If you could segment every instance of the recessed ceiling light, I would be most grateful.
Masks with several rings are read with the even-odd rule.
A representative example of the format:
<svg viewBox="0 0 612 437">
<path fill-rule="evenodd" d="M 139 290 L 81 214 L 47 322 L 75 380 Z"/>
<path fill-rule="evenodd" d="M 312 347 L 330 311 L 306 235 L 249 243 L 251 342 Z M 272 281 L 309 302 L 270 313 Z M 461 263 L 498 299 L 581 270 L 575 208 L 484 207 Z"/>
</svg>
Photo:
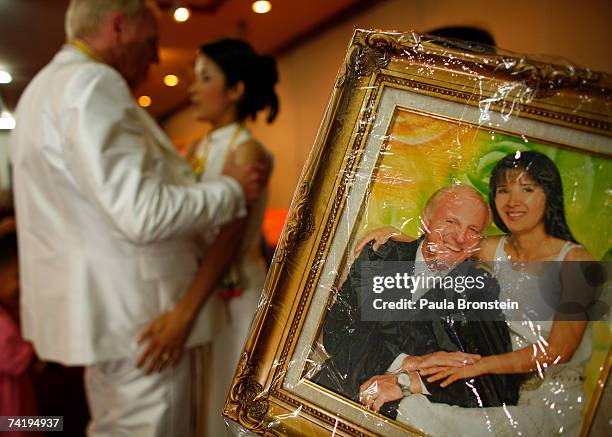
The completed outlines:
<svg viewBox="0 0 612 437">
<path fill-rule="evenodd" d="M 145 107 L 145 108 L 150 106 L 152 102 L 151 98 L 149 96 L 143 95 L 138 98 L 138 102 L 141 107 Z"/>
<path fill-rule="evenodd" d="M 190 17 L 191 13 L 190 9 L 186 7 L 179 7 L 174 10 L 173 16 L 175 21 L 179 22 L 183 22 L 187 21 Z"/>
<path fill-rule="evenodd" d="M 169 74 L 171 75 L 166 75 L 163 80 L 165 85 L 170 86 L 168 87 L 173 87 L 177 85 L 179 81 L 178 77 L 175 75 Z"/>
<path fill-rule="evenodd" d="M 252 4 L 252 9 L 255 13 L 262 14 L 266 13 L 270 11 L 272 7 L 271 2 L 266 0 L 257 0 L 259 1 L 254 1 Z"/>
<path fill-rule="evenodd" d="M 5 71 L 1 70 L 0 71 L 0 84 L 7 84 L 12 82 L 12 78 L 11 74 Z"/>
<path fill-rule="evenodd" d="M 0 115 L 0 130 L 11 130 L 15 128 L 16 124 L 15 120 L 10 113 L 6 112 L 2 112 Z"/>
</svg>

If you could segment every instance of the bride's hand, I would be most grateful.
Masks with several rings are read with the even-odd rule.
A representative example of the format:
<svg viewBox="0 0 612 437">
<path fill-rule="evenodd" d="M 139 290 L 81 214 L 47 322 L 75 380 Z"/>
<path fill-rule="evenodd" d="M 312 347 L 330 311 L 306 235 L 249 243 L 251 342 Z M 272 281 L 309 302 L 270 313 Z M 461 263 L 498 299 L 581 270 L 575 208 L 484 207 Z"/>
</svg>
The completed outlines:
<svg viewBox="0 0 612 437">
<path fill-rule="evenodd" d="M 373 246 L 373 250 L 376 251 L 384 244 L 390 239 L 396 239 L 401 240 L 403 235 L 400 230 L 394 227 L 390 226 L 386 226 L 380 228 L 374 229 L 367 232 L 357 244 L 355 250 L 355 257 L 358 257 L 364 247 L 371 241 L 375 241 Z"/>
<path fill-rule="evenodd" d="M 155 319 L 143 330 L 138 339 L 139 345 L 148 342 L 147 347 L 141 355 L 136 366 L 141 367 L 148 362 L 145 373 L 150 374 L 156 371 L 160 372 L 170 364 L 174 366 L 178 363 L 183 351 L 183 347 L 191 327 L 190 318 L 177 308 L 163 314 Z"/>
<path fill-rule="evenodd" d="M 461 379 L 467 379 L 476 377 L 485 374 L 477 363 L 463 367 L 452 367 L 450 366 L 446 367 L 442 366 L 438 367 L 432 367 L 420 371 L 420 375 L 423 377 L 428 376 L 427 381 L 431 383 L 437 381 L 444 380 L 440 383 L 440 387 L 445 387 Z"/>
<path fill-rule="evenodd" d="M 406 356 L 402 362 L 401 369 L 407 372 L 418 371 L 422 374 L 432 374 L 432 372 L 424 369 L 435 368 L 460 368 L 474 364 L 480 360 L 482 356 L 475 354 L 471 354 L 458 351 L 456 352 L 437 351 L 432 353 L 420 356 Z"/>
</svg>

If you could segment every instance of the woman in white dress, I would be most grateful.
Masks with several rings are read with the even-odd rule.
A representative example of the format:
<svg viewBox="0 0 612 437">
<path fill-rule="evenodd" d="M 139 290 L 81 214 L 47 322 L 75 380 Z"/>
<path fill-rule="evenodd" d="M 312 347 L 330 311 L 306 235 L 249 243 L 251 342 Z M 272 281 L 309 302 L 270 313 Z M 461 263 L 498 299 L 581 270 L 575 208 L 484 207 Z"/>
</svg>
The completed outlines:
<svg viewBox="0 0 612 437">
<path fill-rule="evenodd" d="M 207 415 L 205 422 L 207 436 L 222 436 L 228 433 L 221 412 L 252 320 L 257 310 L 267 268 L 260 251 L 261 229 L 267 194 L 265 188 L 259 199 L 249 205 L 247 217 L 231 223 L 219 229 L 212 229 L 202 236 L 203 260 L 199 271 L 189 290 L 171 311 L 153 322 L 141 337 L 156 345 L 157 356 L 154 361 L 159 369 L 178 360 L 185 344 L 190 345 L 192 336 L 212 339 L 204 358 L 209 376 L 207 386 L 203 388 Z M 254 163 L 271 170 L 272 157 L 268 150 L 254 139 L 243 123 L 248 118 L 254 119 L 259 111 L 268 108 L 268 123 L 273 122 L 278 110 L 278 101 L 274 86 L 278 79 L 275 61 L 270 57 L 258 55 L 249 44 L 241 40 L 223 39 L 200 47 L 195 65 L 195 81 L 189 90 L 198 120 L 209 123 L 212 129 L 209 135 L 191 147 L 185 154 L 201 181 L 214 180 L 221 175 L 227 158 L 231 157 L 237 163 Z"/>
<path fill-rule="evenodd" d="M 516 152 L 505 157 L 494 168 L 490 182 L 490 202 L 495 224 L 508 235 L 483 239 L 476 256 L 491 265 L 500 285 L 500 302 L 508 298 L 520 302 L 520 311 L 504 310 L 512 341 L 513 351 L 502 355 L 485 356 L 470 365 L 453 367 L 436 366 L 418 369 L 421 377 L 445 385 L 487 374 L 530 374 L 529 379 L 522 385 L 518 405 L 492 408 L 462 408 L 450 405 L 430 403 L 425 395 L 415 394 L 402 398 L 397 418 L 431 435 L 548 435 L 564 433 L 579 434 L 585 400 L 582 377 L 584 366 L 591 354 L 591 340 L 585 314 L 582 320 L 562 321 L 555 317 L 544 321 L 532 320 L 524 313 L 534 308 L 542 308 L 543 287 L 563 291 L 558 264 L 562 262 L 594 260 L 588 251 L 577 243 L 570 231 L 565 219 L 561 180 L 557 168 L 549 158 L 537 152 Z M 370 234 L 365 240 L 376 237 L 378 245 L 390 237 L 399 241 L 405 238 L 389 228 Z M 550 267 L 545 275 L 532 269 L 552 261 L 557 262 L 557 267 Z M 410 367 L 419 361 L 419 357 L 408 357 L 404 365 Z"/>
</svg>

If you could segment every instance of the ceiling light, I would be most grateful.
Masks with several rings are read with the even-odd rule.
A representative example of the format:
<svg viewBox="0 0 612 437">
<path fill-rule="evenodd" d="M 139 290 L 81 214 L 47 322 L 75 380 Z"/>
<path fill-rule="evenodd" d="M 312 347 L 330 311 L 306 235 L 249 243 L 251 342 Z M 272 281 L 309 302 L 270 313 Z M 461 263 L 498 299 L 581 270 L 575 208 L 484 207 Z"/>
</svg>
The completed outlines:
<svg viewBox="0 0 612 437">
<path fill-rule="evenodd" d="M 266 13 L 270 11 L 272 6 L 270 1 L 264 0 L 257 0 L 259 1 L 254 1 L 252 4 L 252 9 L 255 13 L 262 14 Z"/>
<path fill-rule="evenodd" d="M 179 22 L 183 22 L 187 21 L 190 17 L 191 13 L 190 9 L 186 7 L 177 7 L 174 11 L 173 16 L 175 21 Z"/>
<path fill-rule="evenodd" d="M 16 124 L 15 120 L 10 113 L 6 112 L 2 112 L 0 116 L 0 130 L 9 130 L 14 129 Z"/>
<path fill-rule="evenodd" d="M 0 84 L 7 84 L 12 82 L 12 76 L 8 72 L 1 70 L 0 71 Z"/>
<path fill-rule="evenodd" d="M 178 77 L 175 75 L 169 74 L 171 75 L 166 75 L 163 80 L 165 85 L 170 86 L 168 87 L 173 87 L 177 85 L 179 81 Z"/>
<path fill-rule="evenodd" d="M 149 96 L 143 95 L 138 98 L 138 102 L 141 107 L 145 107 L 145 108 L 150 106 L 152 102 L 151 98 Z"/>
</svg>

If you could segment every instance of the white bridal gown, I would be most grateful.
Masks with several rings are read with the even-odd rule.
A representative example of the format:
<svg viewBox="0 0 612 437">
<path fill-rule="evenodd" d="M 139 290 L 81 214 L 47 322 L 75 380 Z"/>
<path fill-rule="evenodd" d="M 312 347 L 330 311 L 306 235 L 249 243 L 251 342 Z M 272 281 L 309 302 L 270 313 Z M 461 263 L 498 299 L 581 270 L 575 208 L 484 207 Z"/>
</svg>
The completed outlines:
<svg viewBox="0 0 612 437">
<path fill-rule="evenodd" d="M 239 286 L 243 289 L 241 296 L 225 300 L 221 299 L 221 290 L 217 290 L 206 305 L 215 308 L 207 313 L 213 315 L 214 325 L 210 350 L 212 356 L 204 356 L 209 373 L 206 378 L 210 387 L 204 387 L 206 410 L 206 436 L 216 437 L 229 435 L 222 414 L 223 407 L 253 318 L 258 308 L 259 301 L 265 278 L 265 264 L 259 246 L 262 237 L 261 229 L 267 196 L 267 188 L 258 201 L 249 207 L 249 216 L 245 234 L 238 253 L 232 266 L 232 275 L 238 279 Z M 198 144 L 195 150 L 194 158 L 205 156 L 200 181 L 213 180 L 221 174 L 228 151 L 251 139 L 251 133 L 239 123 L 234 123 L 215 130 Z M 209 247 L 217 236 L 219 229 L 212 229 L 203 236 L 203 247 Z"/>
</svg>

